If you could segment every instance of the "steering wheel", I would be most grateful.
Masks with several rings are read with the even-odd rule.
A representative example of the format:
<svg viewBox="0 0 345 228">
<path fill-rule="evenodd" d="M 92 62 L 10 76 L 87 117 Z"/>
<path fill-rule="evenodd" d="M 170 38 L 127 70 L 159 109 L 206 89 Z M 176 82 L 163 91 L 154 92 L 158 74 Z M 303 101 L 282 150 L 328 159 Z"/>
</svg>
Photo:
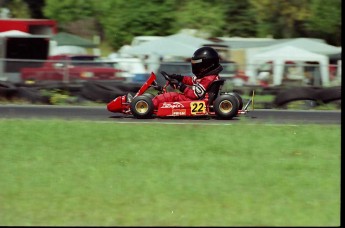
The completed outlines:
<svg viewBox="0 0 345 228">
<path fill-rule="evenodd" d="M 161 72 L 161 73 L 166 80 L 170 82 L 170 80 L 169 76 L 166 72 L 162 71 Z"/>
<path fill-rule="evenodd" d="M 165 86 L 166 87 L 170 85 L 173 89 L 176 89 L 174 85 L 171 83 L 171 79 L 167 73 L 163 71 L 161 71 L 161 73 L 166 80 L 167 82 Z"/>
</svg>

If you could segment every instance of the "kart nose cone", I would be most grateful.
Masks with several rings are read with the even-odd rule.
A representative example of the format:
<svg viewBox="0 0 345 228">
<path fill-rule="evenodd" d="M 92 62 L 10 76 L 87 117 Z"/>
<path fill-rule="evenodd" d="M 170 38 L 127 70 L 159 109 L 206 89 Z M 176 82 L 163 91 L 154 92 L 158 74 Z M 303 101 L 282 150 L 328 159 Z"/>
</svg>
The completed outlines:
<svg viewBox="0 0 345 228">
<path fill-rule="evenodd" d="M 121 111 L 122 105 L 122 97 L 118 97 L 116 98 L 112 101 L 107 104 L 107 107 L 108 111 L 114 112 L 118 112 Z"/>
</svg>

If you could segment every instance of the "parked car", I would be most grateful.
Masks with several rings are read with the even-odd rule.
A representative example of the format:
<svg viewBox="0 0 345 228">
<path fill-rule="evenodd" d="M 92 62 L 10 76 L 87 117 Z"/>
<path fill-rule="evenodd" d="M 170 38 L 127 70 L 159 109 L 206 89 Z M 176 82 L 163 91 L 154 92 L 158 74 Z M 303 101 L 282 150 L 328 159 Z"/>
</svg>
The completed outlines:
<svg viewBox="0 0 345 228">
<path fill-rule="evenodd" d="M 45 61 L 41 67 L 27 67 L 21 69 L 21 76 L 22 82 L 27 83 L 33 83 L 37 81 L 43 81 L 82 82 L 92 80 L 120 80 L 124 82 L 125 78 L 121 76 L 122 71 L 113 67 L 108 66 L 100 60 L 99 56 L 89 55 L 77 55 L 64 54 L 58 55 L 51 56 Z"/>
</svg>

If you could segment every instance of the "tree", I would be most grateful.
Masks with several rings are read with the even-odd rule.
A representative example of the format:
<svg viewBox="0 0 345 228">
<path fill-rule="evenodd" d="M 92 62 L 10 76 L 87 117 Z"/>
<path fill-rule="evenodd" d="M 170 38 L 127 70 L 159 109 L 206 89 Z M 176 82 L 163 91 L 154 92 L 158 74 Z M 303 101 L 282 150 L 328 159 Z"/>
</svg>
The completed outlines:
<svg viewBox="0 0 345 228">
<path fill-rule="evenodd" d="M 329 43 L 335 45 L 341 45 L 341 0 L 331 0 L 327 1 L 321 0 L 291 0 L 287 1 L 271 0 L 250 0 L 250 1 L 257 16 L 257 34 L 260 38 L 271 34 L 275 38 L 311 37 L 324 39 Z"/>
<path fill-rule="evenodd" d="M 195 29 L 200 31 L 200 33 L 208 33 L 213 36 L 223 34 L 223 29 L 226 24 L 224 14 L 225 16 L 225 11 L 221 4 L 217 4 L 213 1 L 201 0 L 191 0 L 187 1 L 184 1 L 180 3 L 178 9 L 174 14 L 175 22 L 172 24 L 175 31 L 185 28 Z"/>
<path fill-rule="evenodd" d="M 43 9 L 43 12 L 46 17 L 54 19 L 58 21 L 60 26 L 63 27 L 66 23 L 77 20 L 86 18 L 94 16 L 93 15 L 94 9 L 94 4 L 95 4 L 99 1 L 92 0 L 88 1 L 80 0 L 45 0 L 46 3 Z"/>
<path fill-rule="evenodd" d="M 67 28 L 67 25 L 78 20 L 93 21 L 96 25 L 95 35 L 99 35 L 105 40 L 116 50 L 125 44 L 129 44 L 134 36 L 145 35 L 154 35 L 163 36 L 173 34 L 184 28 L 194 29 L 210 36 L 223 36 L 264 37 L 271 36 L 275 38 L 312 37 L 325 39 L 331 44 L 341 44 L 341 0 L 329 0 L 326 5 L 324 0 L 291 0 L 287 1 L 277 0 L 190 0 L 101 0 L 40 0 L 46 2 L 43 10 L 44 16 L 58 21 L 59 28 Z M 32 5 L 33 0 L 25 0 Z"/>
<path fill-rule="evenodd" d="M 225 10 L 225 19 L 226 23 L 224 23 L 222 30 L 222 36 L 230 36 L 251 37 L 256 36 L 257 27 L 255 17 L 256 16 L 252 9 L 252 7 L 249 0 L 240 0 L 242 1 L 234 0 L 223 0 L 225 1 L 220 1 L 220 5 L 221 4 Z"/>
<path fill-rule="evenodd" d="M 39 18 L 44 18 L 42 10 L 43 6 L 44 8 L 45 0 L 25 0 L 23 1 L 27 4 L 30 11 L 30 14 L 31 18 L 36 18 L 41 19 Z"/>
<path fill-rule="evenodd" d="M 98 36 L 102 37 L 103 33 L 102 27 L 99 26 L 99 22 L 100 18 L 97 9 L 98 1 L 94 0 L 85 1 L 83 0 L 45 0 L 46 4 L 43 10 L 45 16 L 52 19 L 56 20 L 58 23 L 58 27 L 60 31 L 72 32 L 73 33 L 86 38 L 93 38 L 94 36 Z"/>
<path fill-rule="evenodd" d="M 28 5 L 22 0 L 14 0 L 10 1 L 4 1 L 3 6 L 4 4 L 4 7 L 9 9 L 11 17 L 16 18 L 30 18 L 30 11 Z"/>
<path fill-rule="evenodd" d="M 174 32 L 171 25 L 174 20 L 172 12 L 173 12 L 175 0 L 154 0 L 150 1 L 144 0 L 119 0 L 115 1 L 109 0 L 104 0 L 98 4 L 97 9 L 102 16 L 100 22 L 105 32 L 105 36 L 115 50 L 125 44 L 129 44 L 134 36 L 145 35 L 168 35 Z"/>
<path fill-rule="evenodd" d="M 311 36 L 314 36 L 325 39 L 328 42 L 335 45 L 341 46 L 341 0 L 329 0 L 325 5 L 325 1 L 319 0 L 312 0 L 310 10 L 311 14 L 307 21 L 307 26 L 306 24 L 307 30 Z"/>
<path fill-rule="evenodd" d="M 300 28 L 304 21 L 306 21 L 309 15 L 309 4 L 310 0 L 292 0 L 288 1 L 272 0 L 249 0 L 254 8 L 254 11 L 257 16 L 257 36 L 263 37 L 271 35 L 275 38 L 290 38 L 299 36 L 298 32 Z"/>
</svg>

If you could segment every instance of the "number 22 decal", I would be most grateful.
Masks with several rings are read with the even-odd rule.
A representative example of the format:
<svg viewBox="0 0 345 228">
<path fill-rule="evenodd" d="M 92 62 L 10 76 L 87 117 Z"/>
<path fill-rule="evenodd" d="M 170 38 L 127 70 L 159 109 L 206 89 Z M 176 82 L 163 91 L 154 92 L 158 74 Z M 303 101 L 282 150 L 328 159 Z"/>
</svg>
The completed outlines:
<svg viewBox="0 0 345 228">
<path fill-rule="evenodd" d="M 201 101 L 197 101 L 199 102 L 192 102 L 190 103 L 191 109 L 191 114 L 196 114 L 205 113 L 206 111 L 206 107 L 205 102 Z"/>
</svg>

